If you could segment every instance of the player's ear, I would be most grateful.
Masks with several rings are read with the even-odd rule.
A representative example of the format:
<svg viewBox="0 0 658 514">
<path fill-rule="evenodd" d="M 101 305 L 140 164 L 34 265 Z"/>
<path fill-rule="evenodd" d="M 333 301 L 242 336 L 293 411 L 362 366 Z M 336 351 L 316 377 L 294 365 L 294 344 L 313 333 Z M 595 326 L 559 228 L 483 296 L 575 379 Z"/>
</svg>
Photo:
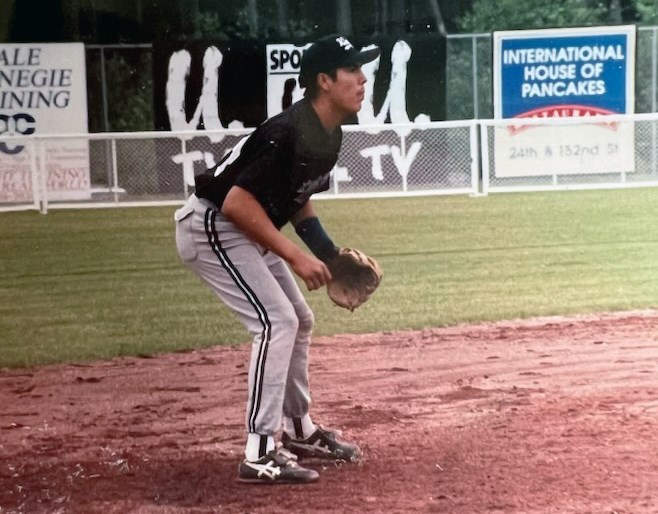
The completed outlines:
<svg viewBox="0 0 658 514">
<path fill-rule="evenodd" d="M 326 91 L 330 88 L 333 81 L 332 77 L 328 74 L 322 72 L 318 74 L 316 78 L 318 85 L 319 88 Z"/>
</svg>

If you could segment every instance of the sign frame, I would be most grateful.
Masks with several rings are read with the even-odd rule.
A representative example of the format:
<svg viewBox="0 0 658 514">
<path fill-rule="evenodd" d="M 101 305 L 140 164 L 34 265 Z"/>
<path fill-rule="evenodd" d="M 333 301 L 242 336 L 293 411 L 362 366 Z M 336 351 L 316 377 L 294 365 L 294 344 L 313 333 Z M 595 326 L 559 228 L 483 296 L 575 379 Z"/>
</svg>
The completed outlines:
<svg viewBox="0 0 658 514">
<path fill-rule="evenodd" d="M 635 25 L 611 26 L 493 32 L 493 69 L 494 119 L 582 117 L 596 119 L 591 123 L 570 126 L 530 125 L 498 126 L 494 128 L 495 177 L 521 177 L 569 174 L 625 173 L 634 171 L 634 128 L 631 122 L 605 123 L 599 117 L 611 114 L 629 114 L 634 112 L 636 32 Z"/>
<path fill-rule="evenodd" d="M 88 134 L 88 116 L 85 44 L 77 43 L 0 43 L 0 134 L 12 136 L 38 136 L 52 134 Z M 19 203 L 32 201 L 35 195 L 35 181 L 32 175 L 35 162 L 46 175 L 42 180 L 48 200 L 68 200 L 87 199 L 91 197 L 89 146 L 87 139 L 67 138 L 49 140 L 39 144 L 44 148 L 37 155 L 31 156 L 37 145 L 27 144 L 21 137 L 21 142 L 11 143 L 6 139 L 0 143 L 0 203 Z"/>
</svg>

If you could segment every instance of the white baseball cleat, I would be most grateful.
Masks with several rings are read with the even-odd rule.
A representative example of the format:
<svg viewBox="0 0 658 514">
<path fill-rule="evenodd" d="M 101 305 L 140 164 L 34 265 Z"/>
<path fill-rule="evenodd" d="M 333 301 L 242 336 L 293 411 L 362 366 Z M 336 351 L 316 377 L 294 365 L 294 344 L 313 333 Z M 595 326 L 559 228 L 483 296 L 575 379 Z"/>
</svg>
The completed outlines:
<svg viewBox="0 0 658 514">
<path fill-rule="evenodd" d="M 271 451 L 256 461 L 251 461 L 245 460 L 240 464 L 238 472 L 238 481 L 249 483 L 274 484 L 309 483 L 319 480 L 319 475 L 317 471 L 301 467 L 297 462 L 297 457 L 285 449 L 280 447 Z"/>
<path fill-rule="evenodd" d="M 282 443 L 283 447 L 296 455 L 300 458 L 317 458 L 341 461 L 355 462 L 361 459 L 362 453 L 360 449 L 356 444 L 338 441 L 336 432 L 318 426 L 315 432 L 305 439 L 293 439 L 284 432 L 282 435 Z"/>
</svg>

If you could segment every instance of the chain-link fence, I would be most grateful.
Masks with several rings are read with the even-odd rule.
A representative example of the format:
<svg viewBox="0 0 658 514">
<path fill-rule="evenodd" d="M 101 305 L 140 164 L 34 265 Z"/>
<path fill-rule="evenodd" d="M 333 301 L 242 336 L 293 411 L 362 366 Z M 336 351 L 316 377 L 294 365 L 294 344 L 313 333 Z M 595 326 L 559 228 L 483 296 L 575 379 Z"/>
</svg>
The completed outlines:
<svg viewBox="0 0 658 514">
<path fill-rule="evenodd" d="M 658 186 L 658 113 L 588 118 L 513 119 L 370 126 L 347 126 L 338 162 L 332 173 L 330 189 L 318 198 L 332 198 L 453 194 L 486 194 L 499 192 Z M 173 205 L 182 203 L 193 190 L 195 175 L 204 172 L 225 156 L 251 129 L 218 132 L 128 133 L 0 138 L 0 143 L 21 151 L 11 167 L 0 162 L 0 175 L 9 178 L 0 189 L 0 210 L 35 209 L 121 206 Z"/>
<path fill-rule="evenodd" d="M 477 185 L 472 178 L 477 172 L 477 133 L 475 124 L 468 122 L 373 126 L 369 128 L 350 126 L 344 128 L 345 134 L 340 157 L 332 178 L 332 188 L 328 195 L 376 195 L 451 194 L 475 192 Z"/>
<path fill-rule="evenodd" d="M 149 131 L 154 129 L 153 97 L 153 51 L 150 43 L 140 45 L 86 45 L 87 88 L 89 132 Z"/>
<path fill-rule="evenodd" d="M 0 204 L 4 208 L 37 208 L 43 210 L 49 205 L 124 205 L 181 201 L 191 189 L 194 175 L 208 168 L 250 130 L 176 134 L 131 131 L 152 129 L 152 49 L 150 45 L 133 46 L 89 46 L 87 53 L 90 129 L 97 134 L 0 139 L 0 146 L 11 151 L 0 154 Z M 487 192 L 515 188 L 652 184 L 656 179 L 658 126 L 653 118 L 633 117 L 632 149 L 627 160 L 633 167 L 618 173 L 589 171 L 585 174 L 563 170 L 559 162 L 551 173 L 524 175 L 522 169 L 514 176 L 500 175 L 501 151 L 495 133 L 505 127 L 505 121 L 493 122 L 491 34 L 449 35 L 447 51 L 447 118 L 455 120 L 482 120 L 457 122 L 434 122 L 426 125 L 366 127 L 346 126 L 343 152 L 333 176 L 331 189 L 325 196 L 422 194 L 479 192 L 484 186 Z M 635 108 L 637 113 L 653 113 L 657 110 L 658 58 L 658 27 L 640 27 L 637 40 Z M 532 149 L 525 146 L 515 160 L 522 163 L 524 150 L 528 162 L 532 161 Z M 581 151 L 580 147 L 557 144 L 557 151 Z M 121 134 L 109 130 L 127 130 Z"/>
<path fill-rule="evenodd" d="M 330 190 L 317 196 L 324 198 L 458 194 L 486 194 L 499 192 L 658 186 L 658 113 L 587 118 L 569 118 L 489 120 L 398 125 L 347 126 L 338 162 L 332 173 Z M 35 209 L 45 212 L 50 208 L 164 205 L 181 204 L 193 190 L 195 175 L 203 172 L 225 156 L 251 129 L 225 131 L 116 133 L 63 136 L 0 137 L 0 143 L 21 150 L 14 165 L 4 167 L 0 160 L 0 172 L 11 178 L 0 191 L 0 210 Z"/>
<path fill-rule="evenodd" d="M 447 116 L 449 120 L 466 119 L 484 119 L 493 117 L 492 84 L 492 41 L 491 34 L 466 34 L 464 35 L 450 35 L 447 40 L 446 89 L 446 106 Z"/>
<path fill-rule="evenodd" d="M 182 203 L 193 190 L 195 174 L 202 173 L 224 157 L 239 140 L 250 133 L 251 129 L 224 131 L 121 133 L 0 138 L 0 144 L 4 143 L 18 150 L 19 158 L 4 166 L 0 159 L 0 174 L 11 172 L 12 179 L 0 191 L 1 209 L 38 209 L 45 213 L 50 208 L 63 207 L 162 205 Z M 477 186 L 477 128 L 475 122 L 438 122 L 419 125 L 345 126 L 344 144 L 337 165 L 332 174 L 331 188 L 322 197 L 373 196 L 475 193 Z"/>
<path fill-rule="evenodd" d="M 153 81 L 153 50 L 151 45 L 88 45 L 87 50 L 87 76 L 89 111 L 89 126 L 91 132 L 130 131 L 145 131 L 153 129 L 152 85 Z M 474 34 L 452 34 L 447 37 L 446 66 L 446 120 L 488 119 L 493 117 L 492 79 L 493 75 L 492 52 L 492 37 L 490 33 Z M 635 113 L 657 112 L 658 99 L 658 27 L 638 27 L 636 50 L 636 72 Z"/>
</svg>

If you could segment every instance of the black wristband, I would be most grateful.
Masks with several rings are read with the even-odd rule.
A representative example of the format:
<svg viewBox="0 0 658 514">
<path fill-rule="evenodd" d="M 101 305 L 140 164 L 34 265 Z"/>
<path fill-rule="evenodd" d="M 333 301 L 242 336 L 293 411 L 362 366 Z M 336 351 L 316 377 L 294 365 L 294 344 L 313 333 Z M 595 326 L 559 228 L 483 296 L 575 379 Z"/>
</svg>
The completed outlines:
<svg viewBox="0 0 658 514">
<path fill-rule="evenodd" d="M 326 263 L 338 254 L 338 249 L 323 228 L 317 217 L 310 217 L 302 220 L 294 227 L 298 235 L 316 257 Z"/>
</svg>

